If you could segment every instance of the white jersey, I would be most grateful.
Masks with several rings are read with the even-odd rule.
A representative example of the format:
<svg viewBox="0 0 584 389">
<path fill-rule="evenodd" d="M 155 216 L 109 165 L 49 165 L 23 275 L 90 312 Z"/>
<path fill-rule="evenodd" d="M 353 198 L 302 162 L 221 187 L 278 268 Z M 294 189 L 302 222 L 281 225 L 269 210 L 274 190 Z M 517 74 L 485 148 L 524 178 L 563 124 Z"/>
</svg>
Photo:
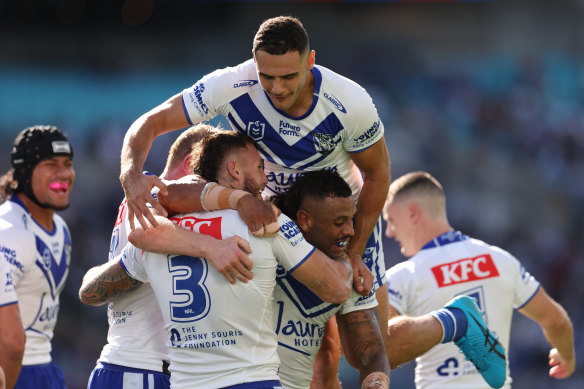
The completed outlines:
<svg viewBox="0 0 584 389">
<path fill-rule="evenodd" d="M 279 372 L 280 382 L 285 389 L 309 389 L 312 378 L 315 356 L 320 348 L 326 325 L 329 319 L 338 312 L 342 315 L 359 310 L 375 308 L 378 304 L 374 293 L 365 297 L 360 295 L 353 289 L 348 300 L 341 304 L 332 304 L 324 302 L 283 268 L 279 265 L 277 283 L 274 293 L 274 320 L 276 332 L 278 336 L 278 354 L 281 360 L 281 364 Z"/>
<path fill-rule="evenodd" d="M 168 340 L 168 336 L 164 327 L 164 320 L 150 284 L 146 283 L 137 289 L 116 299 L 108 305 L 107 313 L 109 326 L 106 345 L 104 346 L 98 361 L 128 367 L 163 372 L 163 360 L 168 360 L 168 348 L 166 344 Z M 109 255 L 110 261 L 120 254 L 128 242 L 127 234 L 128 228 L 128 216 L 126 199 L 124 199 L 119 208 L 118 214 L 112 234 Z"/>
<path fill-rule="evenodd" d="M 25 349 L 22 365 L 45 364 L 51 362 L 51 342 L 58 315 L 60 293 L 64 287 L 69 269 L 71 257 L 71 239 L 69 230 L 64 220 L 55 213 L 53 217 L 53 231 L 47 231 L 35 221 L 17 196 L 13 195 L 9 200 L 0 205 L 0 241 L 0 250 L 11 271 L 10 278 L 15 290 L 26 335 Z"/>
<path fill-rule="evenodd" d="M 440 309 L 453 297 L 464 294 L 476 298 L 479 306 L 485 313 L 486 324 L 496 335 L 503 346 L 508 350 L 512 316 L 514 309 L 518 309 L 528 303 L 538 290 L 540 285 L 523 267 L 517 259 L 503 250 L 457 232 L 451 231 L 436 238 L 424 246 L 420 252 L 407 261 L 398 264 L 387 271 L 390 304 L 401 314 L 414 316 L 421 315 Z M 453 343 L 438 345 L 416 359 L 416 367 L 415 380 L 417 388 L 489 388 L 472 363 L 465 360 L 463 355 Z M 508 370 L 504 388 L 510 388 L 511 380 Z"/>
<path fill-rule="evenodd" d="M 0 294 L 0 308 L 9 305 L 16 304 L 18 303 L 13 281 L 12 271 L 8 261 L 10 260 L 14 260 L 15 256 L 15 252 L 11 249 L 2 245 L 0 245 Z M 0 231 L 4 232 L 7 228 L 12 227 L 10 223 L 0 218 Z"/>
<path fill-rule="evenodd" d="M 238 282 L 233 286 L 203 258 L 148 253 L 128 245 L 121 262 L 132 277 L 151 284 L 163 314 L 170 339 L 170 355 L 171 386 L 176 389 L 185 388 L 219 388 L 248 382 L 278 380 L 279 359 L 277 353 L 277 341 L 273 326 L 273 292 L 276 281 L 276 268 L 279 263 L 290 272 L 303 263 L 314 251 L 314 247 L 306 242 L 298 227 L 285 215 L 279 215 L 280 232 L 273 238 L 257 238 L 252 235 L 235 210 L 193 213 L 171 219 L 180 226 L 221 239 L 237 235 L 248 241 L 252 249 L 253 279 L 247 283 Z"/>
<path fill-rule="evenodd" d="M 185 114 L 191 124 L 211 119 L 221 114 L 227 118 L 234 129 L 248 135 L 258 143 L 260 152 L 265 161 L 265 171 L 268 181 L 264 194 L 264 198 L 284 192 L 306 171 L 329 169 L 336 171 L 352 187 L 353 199 L 357 200 L 363 182 L 361 173 L 351 159 L 350 154 L 364 151 L 382 138 L 384 134 L 384 128 L 369 94 L 356 83 L 324 67 L 317 65 L 313 67 L 314 91 L 313 103 L 307 113 L 300 117 L 292 117 L 274 107 L 259 81 L 254 61 L 251 59 L 237 66 L 217 70 L 205 76 L 193 86 L 184 90 L 182 96 Z M 375 275 L 374 290 L 385 282 L 385 265 L 381 237 L 381 218 L 368 244 L 362 259 Z"/>
</svg>

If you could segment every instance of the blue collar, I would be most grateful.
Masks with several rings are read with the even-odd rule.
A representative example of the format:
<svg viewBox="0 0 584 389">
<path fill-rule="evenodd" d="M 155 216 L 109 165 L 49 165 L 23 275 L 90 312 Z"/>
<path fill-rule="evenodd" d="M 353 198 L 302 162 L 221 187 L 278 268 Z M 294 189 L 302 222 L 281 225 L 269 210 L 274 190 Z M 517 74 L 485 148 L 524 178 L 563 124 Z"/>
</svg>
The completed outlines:
<svg viewBox="0 0 584 389">
<path fill-rule="evenodd" d="M 465 235 L 458 231 L 451 230 L 435 238 L 427 243 L 422 247 L 420 251 L 426 249 L 443 246 L 451 243 L 458 242 L 469 239 L 469 236 Z"/>
</svg>

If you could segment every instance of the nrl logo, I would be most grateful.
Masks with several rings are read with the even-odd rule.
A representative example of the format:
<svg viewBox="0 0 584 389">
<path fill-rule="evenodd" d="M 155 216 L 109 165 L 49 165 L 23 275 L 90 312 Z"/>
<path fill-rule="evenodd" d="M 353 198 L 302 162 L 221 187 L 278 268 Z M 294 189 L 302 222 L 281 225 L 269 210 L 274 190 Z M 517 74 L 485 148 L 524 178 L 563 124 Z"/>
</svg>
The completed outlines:
<svg viewBox="0 0 584 389">
<path fill-rule="evenodd" d="M 329 134 L 318 133 L 314 133 L 314 143 L 316 151 L 324 155 L 329 155 L 334 149 L 336 145 L 333 135 Z"/>
<path fill-rule="evenodd" d="M 265 123 L 258 121 L 254 121 L 256 122 L 249 122 L 247 126 L 247 132 L 250 137 L 256 141 L 258 141 L 262 139 L 264 135 L 265 125 Z"/>
</svg>

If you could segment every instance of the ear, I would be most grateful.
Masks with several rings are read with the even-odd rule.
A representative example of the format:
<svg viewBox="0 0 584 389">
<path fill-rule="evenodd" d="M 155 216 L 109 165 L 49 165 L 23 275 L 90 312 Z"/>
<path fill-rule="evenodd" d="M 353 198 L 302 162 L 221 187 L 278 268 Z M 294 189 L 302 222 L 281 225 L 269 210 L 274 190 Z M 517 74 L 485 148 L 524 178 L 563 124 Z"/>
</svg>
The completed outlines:
<svg viewBox="0 0 584 389">
<path fill-rule="evenodd" d="M 410 203 L 408 206 L 408 214 L 410 222 L 415 225 L 419 222 L 422 216 L 422 212 L 420 207 L 418 204 L 414 203 Z"/>
<path fill-rule="evenodd" d="M 183 160 L 181 166 L 184 175 L 189 175 L 193 174 L 193 168 L 191 164 L 191 156 L 189 153 Z"/>
<path fill-rule="evenodd" d="M 306 233 L 305 232 L 310 230 L 313 224 L 312 217 L 312 216 L 305 211 L 301 209 L 297 211 L 296 217 L 296 221 L 298 226 L 301 230 L 302 233 Z"/>
<path fill-rule="evenodd" d="M 252 56 L 255 64 L 256 62 L 257 64 L 255 53 L 255 52 L 252 48 Z"/>
<path fill-rule="evenodd" d="M 309 70 L 313 68 L 315 64 L 315 51 L 313 50 L 312 49 L 309 53 L 308 57 L 307 68 Z"/>
<path fill-rule="evenodd" d="M 235 180 L 239 180 L 242 175 L 242 172 L 240 164 L 236 161 L 229 161 L 227 165 L 227 170 L 229 174 L 230 178 L 234 179 Z"/>
</svg>

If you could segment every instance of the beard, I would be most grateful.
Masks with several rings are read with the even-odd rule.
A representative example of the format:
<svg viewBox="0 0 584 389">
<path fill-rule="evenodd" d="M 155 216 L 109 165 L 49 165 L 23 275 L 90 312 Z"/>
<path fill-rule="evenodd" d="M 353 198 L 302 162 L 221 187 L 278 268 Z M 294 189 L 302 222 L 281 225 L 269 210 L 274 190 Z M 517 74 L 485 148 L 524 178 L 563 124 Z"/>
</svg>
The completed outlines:
<svg viewBox="0 0 584 389">
<path fill-rule="evenodd" d="M 254 184 L 250 179 L 246 178 L 244 182 L 243 190 L 247 191 L 255 197 L 257 198 L 261 198 L 261 193 L 263 190 L 263 186 Z"/>
</svg>

